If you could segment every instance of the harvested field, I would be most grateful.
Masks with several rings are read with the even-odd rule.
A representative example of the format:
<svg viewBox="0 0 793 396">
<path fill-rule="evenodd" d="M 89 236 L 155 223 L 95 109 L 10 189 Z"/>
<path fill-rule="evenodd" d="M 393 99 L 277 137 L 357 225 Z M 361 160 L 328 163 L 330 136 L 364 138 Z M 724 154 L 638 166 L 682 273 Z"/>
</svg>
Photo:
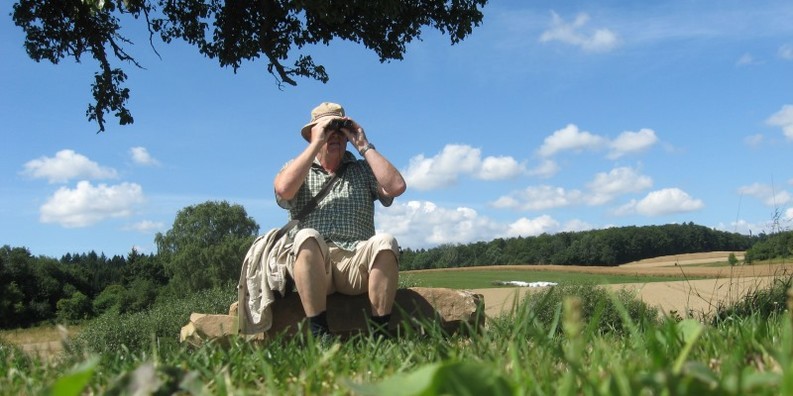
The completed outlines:
<svg viewBox="0 0 793 396">
<path fill-rule="evenodd" d="M 726 262 L 730 253 L 734 253 L 739 260 L 743 260 L 743 252 L 710 252 L 660 257 L 613 267 L 567 266 L 552 265 L 530 266 L 509 266 L 510 269 L 522 269 L 528 271 L 563 271 L 605 274 L 638 274 L 660 276 L 678 276 L 703 277 L 710 278 L 682 281 L 623 284 L 608 285 L 614 289 L 623 288 L 637 292 L 638 297 L 650 305 L 655 306 L 664 314 L 675 312 L 683 316 L 699 317 L 714 313 L 718 307 L 736 302 L 751 291 L 767 287 L 775 278 L 793 275 L 793 264 L 764 264 L 729 266 L 717 265 L 707 266 L 712 263 Z M 521 297 L 527 293 L 540 290 L 535 288 L 486 288 L 472 290 L 485 296 L 486 314 L 492 317 L 508 312 Z M 493 266 L 493 270 L 508 268 L 503 266 Z M 470 270 L 474 268 L 467 268 L 458 270 Z M 480 270 L 484 267 L 475 267 Z"/>
</svg>

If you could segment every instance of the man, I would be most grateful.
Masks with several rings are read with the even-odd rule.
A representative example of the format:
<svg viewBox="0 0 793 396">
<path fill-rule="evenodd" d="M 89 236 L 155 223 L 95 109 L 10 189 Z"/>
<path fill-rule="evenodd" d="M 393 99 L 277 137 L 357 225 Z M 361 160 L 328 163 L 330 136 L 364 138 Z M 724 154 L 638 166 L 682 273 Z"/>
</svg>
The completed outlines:
<svg viewBox="0 0 793 396">
<path fill-rule="evenodd" d="M 342 106 L 334 103 L 324 102 L 311 111 L 311 121 L 301 129 L 301 134 L 308 144 L 300 154 L 285 165 L 275 178 L 274 187 L 278 204 L 289 211 L 290 218 L 296 215 L 320 189 L 324 182 L 338 172 L 339 176 L 332 188 L 315 209 L 300 222 L 296 232 L 292 232 L 293 242 L 290 253 L 294 258 L 294 265 L 287 270 L 295 282 L 312 334 L 319 337 L 328 333 L 326 313 L 326 296 L 334 292 L 352 295 L 368 292 L 371 308 L 371 318 L 374 328 L 384 332 L 390 318 L 398 282 L 398 243 L 390 234 L 374 234 L 374 200 L 378 200 L 385 206 L 390 206 L 394 198 L 406 191 L 406 183 L 398 170 L 369 142 L 362 126 L 346 115 Z M 346 148 L 349 141 L 362 157 L 358 161 Z"/>
</svg>

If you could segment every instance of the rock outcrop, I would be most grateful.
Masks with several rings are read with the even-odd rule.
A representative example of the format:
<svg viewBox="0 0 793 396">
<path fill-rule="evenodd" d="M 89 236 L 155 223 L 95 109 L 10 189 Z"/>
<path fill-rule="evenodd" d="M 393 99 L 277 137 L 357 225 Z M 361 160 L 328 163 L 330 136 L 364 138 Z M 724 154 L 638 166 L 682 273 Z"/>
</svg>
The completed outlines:
<svg viewBox="0 0 793 396">
<path fill-rule="evenodd" d="M 423 333 L 429 331 L 442 331 L 446 333 L 453 333 L 461 331 L 479 331 L 483 325 L 486 317 L 483 296 L 468 291 L 443 288 L 415 288 L 398 289 L 395 300 L 395 307 L 388 327 L 393 334 Z M 351 296 L 333 294 L 328 297 L 328 322 L 331 333 L 344 338 L 368 330 L 369 305 L 368 295 Z M 238 332 L 237 302 L 230 307 L 229 315 L 214 315 L 195 313 L 191 315 L 190 322 L 181 329 L 180 341 L 198 345 L 207 341 L 227 342 L 232 337 L 236 337 Z M 299 324 L 305 317 L 298 295 L 294 293 L 276 302 L 273 307 L 273 326 L 266 334 L 246 335 L 247 340 L 264 340 L 280 334 L 295 335 L 299 329 Z"/>
</svg>

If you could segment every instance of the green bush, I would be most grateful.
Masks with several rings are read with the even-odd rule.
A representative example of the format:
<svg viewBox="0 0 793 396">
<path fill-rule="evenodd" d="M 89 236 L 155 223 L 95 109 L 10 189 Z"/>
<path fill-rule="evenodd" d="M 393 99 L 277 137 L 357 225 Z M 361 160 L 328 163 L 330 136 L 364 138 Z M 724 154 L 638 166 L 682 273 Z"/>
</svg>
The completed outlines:
<svg viewBox="0 0 793 396">
<path fill-rule="evenodd" d="M 118 351 L 124 348 L 134 352 L 144 350 L 151 346 L 154 341 L 158 343 L 177 343 L 180 328 L 188 323 L 190 314 L 194 312 L 209 313 L 227 313 L 230 304 L 236 301 L 236 289 L 231 285 L 196 292 L 179 299 L 159 302 L 150 309 L 139 312 L 127 313 L 120 313 L 115 310 L 111 310 L 87 324 L 85 328 L 77 338 L 77 344 L 88 350 L 100 353 Z"/>
<path fill-rule="evenodd" d="M 67 323 L 74 323 L 92 316 L 92 307 L 91 300 L 84 294 L 76 290 L 69 298 L 60 299 L 56 304 L 57 310 L 57 316 L 60 321 Z"/>
<path fill-rule="evenodd" d="M 591 328 L 599 333 L 606 333 L 611 332 L 624 333 L 626 327 L 615 300 L 624 307 L 632 323 L 640 325 L 650 322 L 656 322 L 658 317 L 658 311 L 642 301 L 633 293 L 623 289 L 613 292 L 594 284 L 585 283 L 581 284 L 564 284 L 549 288 L 543 292 L 527 294 L 517 311 L 519 316 L 531 320 L 535 320 L 546 327 L 550 325 L 556 326 L 556 332 L 561 329 L 558 323 L 562 305 L 565 298 L 569 296 L 578 297 L 581 301 L 582 320 Z"/>
</svg>

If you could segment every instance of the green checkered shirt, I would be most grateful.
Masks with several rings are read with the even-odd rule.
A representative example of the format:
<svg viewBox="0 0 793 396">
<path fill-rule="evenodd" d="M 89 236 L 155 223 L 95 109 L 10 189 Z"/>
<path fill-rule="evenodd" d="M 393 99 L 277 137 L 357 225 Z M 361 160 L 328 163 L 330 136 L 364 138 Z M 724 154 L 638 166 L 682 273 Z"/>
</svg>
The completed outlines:
<svg viewBox="0 0 793 396">
<path fill-rule="evenodd" d="M 382 198 L 378 196 L 379 185 L 368 163 L 364 160 L 358 160 L 347 150 L 342 160 L 346 165 L 346 169 L 319 204 L 296 228 L 291 231 L 290 236 L 294 236 L 297 229 L 312 228 L 318 231 L 325 239 L 346 250 L 353 250 L 358 242 L 366 240 L 375 235 L 374 220 L 374 201 L 379 199 L 384 206 L 391 206 L 393 198 Z M 276 198 L 279 206 L 288 210 L 290 220 L 299 213 L 302 209 L 319 191 L 324 183 L 331 177 L 315 159 L 304 182 L 293 199 L 287 201 Z"/>
</svg>

